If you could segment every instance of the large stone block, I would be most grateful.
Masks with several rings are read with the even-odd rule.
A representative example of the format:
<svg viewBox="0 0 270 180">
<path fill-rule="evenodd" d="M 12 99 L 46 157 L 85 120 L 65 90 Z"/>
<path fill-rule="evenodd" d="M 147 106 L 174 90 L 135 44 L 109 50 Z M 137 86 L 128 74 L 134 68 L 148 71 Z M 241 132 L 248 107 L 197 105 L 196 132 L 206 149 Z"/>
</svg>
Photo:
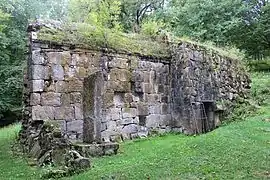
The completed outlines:
<svg viewBox="0 0 270 180">
<path fill-rule="evenodd" d="M 32 52 L 32 63 L 35 65 L 45 65 L 46 63 L 46 61 L 43 54 L 42 55 L 40 50 L 35 50 L 33 51 Z"/>
<path fill-rule="evenodd" d="M 71 103 L 71 97 L 70 96 L 72 95 L 63 93 L 62 95 L 61 93 L 61 105 L 64 106 L 71 106 L 69 105 L 74 103 Z"/>
<path fill-rule="evenodd" d="M 61 53 L 59 52 L 49 52 L 48 54 L 47 52 L 48 61 L 49 63 L 54 64 L 61 64 Z"/>
<path fill-rule="evenodd" d="M 68 92 L 82 92 L 83 90 L 83 82 L 80 80 L 70 80 L 72 81 L 68 81 L 67 85 L 68 83 Z"/>
<path fill-rule="evenodd" d="M 122 128 L 122 133 L 125 134 L 129 134 L 129 135 L 133 133 L 137 133 L 139 128 L 138 129 L 138 125 L 134 124 L 132 124 L 124 126 L 123 130 Z"/>
<path fill-rule="evenodd" d="M 83 112 L 83 105 L 78 103 L 74 105 L 75 111 L 75 119 L 80 120 L 84 119 Z"/>
<path fill-rule="evenodd" d="M 55 84 L 55 88 L 56 92 L 61 93 L 67 92 L 67 83 L 64 81 L 57 81 Z"/>
<path fill-rule="evenodd" d="M 40 92 L 44 91 L 44 89 L 45 85 L 44 80 L 33 80 L 31 84 L 31 91 L 34 92 Z"/>
<path fill-rule="evenodd" d="M 135 117 L 133 118 L 126 118 L 122 119 L 117 122 L 119 125 L 124 125 L 135 124 L 139 124 L 139 117 Z"/>
<path fill-rule="evenodd" d="M 143 92 L 146 93 L 153 93 L 154 91 L 154 89 L 153 84 L 148 83 L 144 83 L 143 86 Z"/>
<path fill-rule="evenodd" d="M 112 68 L 127 69 L 128 69 L 129 66 L 128 59 L 121 58 L 117 57 L 115 57 L 108 63 L 108 67 Z"/>
<path fill-rule="evenodd" d="M 35 120 L 53 120 L 54 118 L 54 107 L 50 106 L 33 106 L 32 109 L 32 119 Z"/>
<path fill-rule="evenodd" d="M 31 71 L 31 79 L 34 80 L 42 80 L 49 79 L 49 70 L 47 66 L 41 65 L 33 65 L 30 67 Z"/>
<path fill-rule="evenodd" d="M 66 106 L 68 107 L 56 107 L 55 110 L 55 119 L 60 120 L 75 120 L 75 112 L 74 107 Z"/>
<path fill-rule="evenodd" d="M 120 118 L 121 108 L 111 108 L 110 110 L 110 114 L 111 120 L 119 120 Z"/>
<path fill-rule="evenodd" d="M 60 93 L 48 92 L 46 93 L 42 93 L 41 96 L 41 105 L 46 106 L 60 106 L 61 104 L 61 95 Z"/>
<path fill-rule="evenodd" d="M 146 127 L 151 128 L 158 128 L 160 123 L 160 115 L 154 114 L 152 114 L 146 117 Z"/>
<path fill-rule="evenodd" d="M 60 65 L 53 65 L 52 68 L 52 79 L 55 80 L 64 80 L 64 68 Z"/>
<path fill-rule="evenodd" d="M 108 76 L 108 79 L 111 81 L 122 81 L 126 82 L 127 81 L 131 81 L 131 78 L 132 76 L 130 71 L 123 69 L 119 69 L 113 68 L 115 69 L 112 69 Z"/>
<path fill-rule="evenodd" d="M 108 121 L 107 124 L 107 129 L 110 131 L 117 131 L 117 126 L 116 121 Z"/>
<path fill-rule="evenodd" d="M 83 120 L 76 120 L 68 122 L 67 123 L 67 132 L 82 134 L 83 132 Z"/>
<path fill-rule="evenodd" d="M 122 118 L 132 118 L 137 116 L 137 109 L 135 108 L 123 108 L 122 111 Z"/>
<path fill-rule="evenodd" d="M 73 104 L 78 103 L 82 103 L 82 94 L 79 92 L 73 92 L 75 93 L 70 93 L 71 99 L 71 103 Z"/>
<path fill-rule="evenodd" d="M 40 105 L 40 99 L 41 101 L 40 94 L 38 93 L 31 93 L 30 98 L 30 105 L 33 106 Z"/>
<path fill-rule="evenodd" d="M 147 103 L 138 103 L 137 105 L 138 115 L 141 116 L 145 116 L 149 115 L 149 107 Z"/>
<path fill-rule="evenodd" d="M 161 105 L 159 104 L 155 104 L 157 105 L 153 105 L 149 106 L 149 113 L 152 114 L 160 114 L 161 112 Z"/>
</svg>

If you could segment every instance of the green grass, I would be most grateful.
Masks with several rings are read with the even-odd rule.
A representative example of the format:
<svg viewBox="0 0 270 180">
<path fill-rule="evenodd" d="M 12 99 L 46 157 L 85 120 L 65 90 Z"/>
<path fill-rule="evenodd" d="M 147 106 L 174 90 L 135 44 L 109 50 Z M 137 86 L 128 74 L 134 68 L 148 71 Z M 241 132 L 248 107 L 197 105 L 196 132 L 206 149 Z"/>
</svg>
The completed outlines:
<svg viewBox="0 0 270 180">
<path fill-rule="evenodd" d="M 221 127 L 207 134 L 196 136 L 189 136 L 170 134 L 165 136 L 148 138 L 143 140 L 139 140 L 126 142 L 121 145 L 119 154 L 115 156 L 92 159 L 93 168 L 81 174 L 70 177 L 62 178 L 69 180 L 116 179 L 181 179 L 185 180 L 188 179 L 242 179 L 246 180 L 251 179 L 270 179 L 270 105 L 265 103 L 261 107 L 260 111 L 254 116 L 248 118 L 244 121 L 237 121 Z M 36 168 L 29 167 L 23 158 L 13 157 L 10 150 L 10 146 L 14 140 L 19 129 L 18 125 L 5 128 L 0 130 L 0 179 L 39 179 L 41 171 Z M 270 74 L 265 73 L 263 74 L 253 74 L 253 87 L 252 91 L 264 89 L 270 85 L 268 79 Z"/>
<path fill-rule="evenodd" d="M 40 171 L 39 169 L 28 166 L 26 159 L 22 157 L 16 156 L 13 155 L 11 148 L 17 136 L 20 129 L 20 125 L 13 125 L 8 127 L 0 129 L 0 179 L 3 180 L 22 180 L 20 179 L 34 180 L 39 178 Z"/>
</svg>

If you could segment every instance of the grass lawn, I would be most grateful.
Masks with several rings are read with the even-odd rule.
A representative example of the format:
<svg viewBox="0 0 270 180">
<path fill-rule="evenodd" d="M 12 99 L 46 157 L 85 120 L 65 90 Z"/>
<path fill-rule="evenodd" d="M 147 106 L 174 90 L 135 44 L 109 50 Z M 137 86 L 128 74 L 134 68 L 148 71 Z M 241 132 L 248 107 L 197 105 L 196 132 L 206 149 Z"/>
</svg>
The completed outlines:
<svg viewBox="0 0 270 180">
<path fill-rule="evenodd" d="M 246 180 L 251 179 L 270 179 L 270 122 L 263 120 L 270 118 L 270 105 L 264 105 L 260 110 L 257 115 L 246 119 L 246 121 L 237 121 L 221 127 L 210 133 L 198 136 L 193 136 L 175 135 L 171 134 L 159 137 L 154 137 L 142 140 L 131 141 L 121 144 L 120 153 L 115 156 L 92 159 L 93 168 L 85 173 L 62 179 L 78 180 L 107 179 L 190 179 L 242 179 Z M 19 129 L 19 125 L 15 125 L 0 130 L 0 180 L 13 179 L 39 179 L 40 175 L 42 171 L 36 168 L 30 168 L 24 159 L 17 157 L 13 157 L 10 150 L 10 146 L 14 140 Z M 253 86 L 255 84 L 258 90 L 262 86 L 269 85 L 269 74 L 261 75 L 256 74 L 254 80 Z"/>
</svg>

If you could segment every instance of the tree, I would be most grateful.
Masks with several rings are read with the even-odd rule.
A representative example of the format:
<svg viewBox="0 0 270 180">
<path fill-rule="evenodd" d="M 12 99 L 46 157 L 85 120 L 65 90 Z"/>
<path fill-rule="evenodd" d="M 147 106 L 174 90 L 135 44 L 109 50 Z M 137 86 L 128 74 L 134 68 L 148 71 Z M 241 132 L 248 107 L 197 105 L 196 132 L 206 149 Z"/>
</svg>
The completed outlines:
<svg viewBox="0 0 270 180">
<path fill-rule="evenodd" d="M 121 11 L 121 21 L 126 31 L 127 30 L 131 30 L 134 32 L 139 32 L 141 27 L 142 22 L 149 16 L 153 14 L 156 11 L 164 8 L 167 1 L 163 0 L 122 0 Z"/>
</svg>

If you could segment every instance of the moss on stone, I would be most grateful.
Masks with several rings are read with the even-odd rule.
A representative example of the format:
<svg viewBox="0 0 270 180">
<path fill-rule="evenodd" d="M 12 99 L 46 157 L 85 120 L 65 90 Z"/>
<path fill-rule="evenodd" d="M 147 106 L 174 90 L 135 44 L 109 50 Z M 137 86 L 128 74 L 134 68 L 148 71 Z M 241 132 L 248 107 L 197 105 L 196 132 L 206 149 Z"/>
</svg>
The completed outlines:
<svg viewBox="0 0 270 180">
<path fill-rule="evenodd" d="M 102 29 L 94 28 L 89 25 L 82 25 L 72 28 L 69 24 L 60 28 L 54 28 L 42 27 L 38 33 L 38 40 L 48 41 L 53 42 L 67 44 L 71 44 L 83 47 L 95 49 L 107 49 L 112 50 L 117 52 L 121 52 L 131 54 L 138 54 L 148 56 L 153 56 L 157 57 L 164 58 L 170 57 L 170 53 L 168 45 L 165 43 L 156 41 L 148 37 L 138 34 L 127 34 L 120 32 L 115 32 L 111 30 L 107 29 Z"/>
</svg>

